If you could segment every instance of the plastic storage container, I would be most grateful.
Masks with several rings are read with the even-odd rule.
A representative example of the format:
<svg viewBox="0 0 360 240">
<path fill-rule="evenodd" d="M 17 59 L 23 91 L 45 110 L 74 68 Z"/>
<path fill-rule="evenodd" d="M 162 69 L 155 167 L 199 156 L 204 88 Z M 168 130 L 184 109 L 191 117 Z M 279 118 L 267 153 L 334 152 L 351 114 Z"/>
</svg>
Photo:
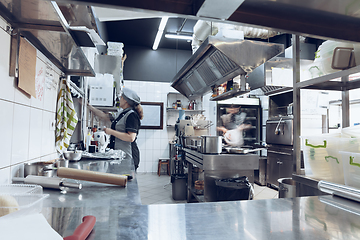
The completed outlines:
<svg viewBox="0 0 360 240">
<path fill-rule="evenodd" d="M 344 170 L 345 185 L 351 186 L 353 187 L 360 188 L 360 153 L 341 151 L 342 159 L 343 166 Z"/>
<path fill-rule="evenodd" d="M 360 138 L 360 125 L 356 126 L 354 126 L 343 128 L 341 129 L 341 133 L 343 137 Z"/>
<path fill-rule="evenodd" d="M 38 185 L 26 184 L 2 184 L 4 185 L 0 185 L 0 194 L 41 194 L 43 193 L 43 189 L 42 186 Z"/>
<path fill-rule="evenodd" d="M 0 213 L 16 213 L 16 212 L 20 214 L 35 213 L 40 213 L 42 209 L 43 204 L 43 200 L 49 196 L 48 194 L 35 194 L 26 193 L 22 194 L 0 194 L 0 198 L 2 197 L 6 197 L 6 198 L 10 197 L 15 200 L 18 206 L 0 206 Z"/>
<path fill-rule="evenodd" d="M 330 66 L 332 66 L 332 61 L 334 49 L 337 47 L 344 47 L 353 48 L 353 44 L 343 42 L 339 42 L 330 40 L 327 40 L 320 45 L 318 50 L 316 54 L 316 57 L 314 61 L 315 66 L 319 67 L 321 72 L 325 74 L 333 73 L 339 71 L 338 69 L 334 69 Z"/>
<path fill-rule="evenodd" d="M 341 137 L 340 132 L 335 134 L 325 134 L 314 136 L 301 136 L 302 142 L 302 148 L 304 156 L 305 175 L 318 179 L 332 182 L 342 184 L 344 184 L 344 174 L 342 161 L 342 157 L 340 151 L 356 151 L 359 147 L 359 143 L 357 139 L 351 138 L 347 138 Z"/>
<path fill-rule="evenodd" d="M 241 177 L 237 178 L 219 179 L 215 180 L 215 181 L 217 188 L 217 200 L 220 201 L 230 201 L 243 200 L 247 200 L 251 199 L 251 191 L 252 187 L 246 176 Z"/>
</svg>

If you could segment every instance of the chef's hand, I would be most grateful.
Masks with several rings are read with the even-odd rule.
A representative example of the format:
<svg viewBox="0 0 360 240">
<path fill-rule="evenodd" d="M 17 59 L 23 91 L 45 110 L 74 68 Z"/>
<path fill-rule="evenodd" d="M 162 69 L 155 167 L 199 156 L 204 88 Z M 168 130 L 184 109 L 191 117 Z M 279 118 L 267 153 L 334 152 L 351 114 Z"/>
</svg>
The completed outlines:
<svg viewBox="0 0 360 240">
<path fill-rule="evenodd" d="M 224 135 L 227 131 L 228 130 L 224 127 L 217 127 L 217 128 L 218 131 L 222 131 Z"/>
<path fill-rule="evenodd" d="M 107 128 L 105 125 L 103 128 L 105 133 L 109 135 L 111 135 L 111 133 L 110 133 L 112 129 L 111 128 Z"/>
</svg>

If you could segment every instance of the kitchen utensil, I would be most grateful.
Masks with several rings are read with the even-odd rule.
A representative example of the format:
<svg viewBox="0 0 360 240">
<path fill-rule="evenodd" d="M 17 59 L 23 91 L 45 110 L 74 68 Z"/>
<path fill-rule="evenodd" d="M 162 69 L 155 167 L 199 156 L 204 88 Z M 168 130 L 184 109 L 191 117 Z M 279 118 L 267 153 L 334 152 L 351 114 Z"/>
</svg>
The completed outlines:
<svg viewBox="0 0 360 240">
<path fill-rule="evenodd" d="M 108 144 L 107 141 L 107 136 L 104 131 L 100 130 L 98 130 L 98 131 L 94 133 L 94 140 L 98 142 L 98 151 L 101 153 L 105 153 L 105 150 Z"/>
<path fill-rule="evenodd" d="M 239 153 L 243 154 L 259 151 L 263 150 L 265 148 L 257 148 L 253 149 L 249 148 L 239 148 L 229 147 L 225 147 L 225 150 L 229 153 Z"/>
<path fill-rule="evenodd" d="M 89 216 L 84 216 L 82 220 L 83 222 L 77 227 L 72 235 L 64 238 L 64 240 L 85 240 L 89 235 L 93 229 L 94 226 L 96 222 L 96 217 L 91 215 L 87 215 Z"/>
<path fill-rule="evenodd" d="M 185 136 L 194 136 L 194 127 L 190 125 L 186 125 L 188 126 L 185 126 Z"/>
<path fill-rule="evenodd" d="M 82 155 L 83 152 L 81 151 L 76 150 L 74 151 L 67 151 L 63 153 L 65 158 L 66 159 L 72 161 L 79 161 L 81 159 Z"/>
<path fill-rule="evenodd" d="M 69 163 L 69 160 L 65 159 L 60 159 L 55 162 L 55 166 L 58 168 L 59 167 L 68 167 Z"/>
<path fill-rule="evenodd" d="M 55 160 L 54 162 L 41 162 L 25 163 L 24 166 L 24 177 L 29 176 L 27 175 L 32 175 L 45 176 L 49 177 L 53 176 L 53 170 L 55 169 L 55 165 L 54 167 Z"/>
<path fill-rule="evenodd" d="M 222 137 L 220 136 L 201 136 L 201 143 L 202 153 L 205 153 L 218 154 L 222 152 Z"/>
<path fill-rule="evenodd" d="M 67 188 L 71 188 L 82 189 L 82 184 L 70 182 L 63 178 L 51 177 L 29 175 L 25 177 L 27 178 L 21 178 L 15 177 L 11 180 L 19 182 L 23 182 L 27 184 L 37 184 L 43 187 L 43 188 L 47 188 L 64 190 Z"/>
<path fill-rule="evenodd" d="M 127 176 L 115 174 L 99 172 L 84 170 L 60 167 L 57 171 L 57 176 L 59 177 L 75 179 L 95 182 L 104 183 L 117 185 L 125 187 L 127 182 Z"/>
</svg>

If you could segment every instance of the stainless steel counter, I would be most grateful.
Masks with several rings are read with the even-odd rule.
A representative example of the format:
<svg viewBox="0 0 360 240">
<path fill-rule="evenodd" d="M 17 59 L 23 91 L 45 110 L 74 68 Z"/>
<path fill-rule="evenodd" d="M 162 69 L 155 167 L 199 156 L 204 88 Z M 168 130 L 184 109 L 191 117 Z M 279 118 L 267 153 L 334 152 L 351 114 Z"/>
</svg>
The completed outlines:
<svg viewBox="0 0 360 240">
<path fill-rule="evenodd" d="M 122 239 L 152 239 L 156 240 L 181 239 L 256 239 L 360 239 L 360 204 L 355 202 L 337 197 L 327 196 L 316 196 L 299 198 L 239 201 L 157 205 L 141 205 L 133 164 L 124 161 L 117 165 L 114 161 L 81 161 L 71 166 L 121 174 L 130 173 L 135 177 L 125 188 L 104 184 L 81 181 L 84 185 L 82 190 L 64 193 L 54 190 L 44 190 L 52 196 L 44 201 L 43 213 L 54 229 L 64 237 L 72 234 L 74 230 L 81 222 L 82 217 L 86 215 L 94 215 L 97 219 L 92 235 L 87 239 L 105 240 Z"/>
<path fill-rule="evenodd" d="M 54 189 L 44 189 L 44 194 L 50 194 L 50 196 L 44 200 L 43 207 L 43 214 L 48 221 L 57 232 L 64 237 L 71 235 L 77 226 L 81 224 L 82 217 L 86 215 L 93 215 L 97 217 L 96 229 L 97 235 L 113 236 L 113 238 L 109 237 L 108 239 L 116 239 L 116 232 L 108 232 L 108 225 L 113 223 L 118 217 L 120 209 L 125 209 L 130 206 L 140 206 L 141 202 L 133 162 L 129 160 L 81 160 L 77 162 L 70 162 L 69 167 L 72 168 L 119 174 L 130 174 L 134 178 L 128 181 L 126 187 L 108 184 L 85 181 L 80 181 L 84 187 L 80 190 L 74 190 L 62 191 Z M 95 239 L 105 239 L 97 236 Z"/>
<path fill-rule="evenodd" d="M 254 184 L 254 170 L 259 168 L 259 155 L 249 153 L 247 154 L 208 154 L 200 153 L 194 150 L 184 148 L 185 156 L 185 160 L 189 162 L 188 169 L 188 194 L 187 198 L 188 202 L 193 202 L 193 200 L 201 202 L 212 202 L 217 201 L 217 187 L 215 182 L 217 179 L 238 178 L 243 176 L 247 177 L 250 183 Z M 193 175 L 193 170 L 195 166 L 203 170 L 203 176 L 201 177 L 204 181 L 204 194 L 198 195 L 194 189 L 194 182 Z"/>
</svg>

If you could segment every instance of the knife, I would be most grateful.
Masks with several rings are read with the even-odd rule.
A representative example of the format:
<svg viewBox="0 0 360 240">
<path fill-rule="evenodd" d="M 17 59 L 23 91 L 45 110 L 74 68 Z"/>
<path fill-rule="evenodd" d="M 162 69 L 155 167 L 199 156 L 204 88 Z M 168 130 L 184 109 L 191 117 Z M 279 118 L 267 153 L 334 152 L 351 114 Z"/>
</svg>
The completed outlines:
<svg viewBox="0 0 360 240">
<path fill-rule="evenodd" d="M 86 215 L 88 216 L 84 216 L 82 220 L 83 222 L 77 227 L 72 235 L 64 238 L 64 240 L 85 240 L 89 235 L 93 229 L 94 226 L 96 221 L 96 217 L 91 215 Z"/>
</svg>

